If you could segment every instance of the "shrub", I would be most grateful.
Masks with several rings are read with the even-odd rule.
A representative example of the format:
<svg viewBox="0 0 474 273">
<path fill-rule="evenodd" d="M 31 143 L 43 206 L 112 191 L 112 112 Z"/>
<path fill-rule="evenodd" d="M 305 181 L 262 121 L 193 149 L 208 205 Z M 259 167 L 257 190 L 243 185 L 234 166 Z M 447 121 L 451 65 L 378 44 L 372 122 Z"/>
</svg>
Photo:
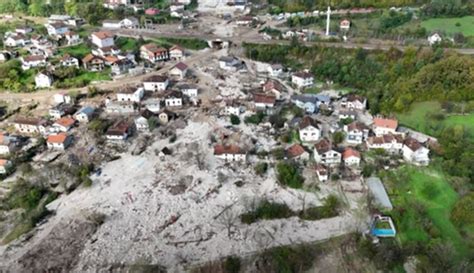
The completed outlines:
<svg viewBox="0 0 474 273">
<path fill-rule="evenodd" d="M 343 142 L 345 138 L 345 133 L 341 131 L 340 131 L 333 133 L 333 140 L 335 144 L 339 144 Z"/>
<path fill-rule="evenodd" d="M 239 125 L 240 123 L 241 122 L 239 117 L 235 115 L 232 114 L 230 117 L 230 120 L 231 124 L 235 125 Z"/>
<path fill-rule="evenodd" d="M 273 219 L 279 219 L 288 218 L 294 215 L 294 212 L 285 204 L 275 203 L 265 200 L 260 202 L 258 206 L 255 210 L 241 215 L 241 220 L 243 223 L 250 224 L 262 219 L 268 220 Z"/>
<path fill-rule="evenodd" d="M 265 114 L 263 112 L 259 112 L 255 114 L 245 118 L 245 123 L 258 124 L 262 122 L 265 116 Z"/>
<path fill-rule="evenodd" d="M 227 257 L 224 263 L 224 268 L 226 273 L 236 273 L 240 272 L 241 264 L 240 258 L 235 256 L 231 256 Z"/>
<path fill-rule="evenodd" d="M 279 182 L 283 185 L 285 185 L 292 188 L 300 188 L 302 187 L 304 182 L 304 178 L 300 175 L 298 168 L 293 164 L 285 163 L 286 162 L 281 162 L 277 164 L 277 173 L 278 173 L 277 177 Z"/>
<path fill-rule="evenodd" d="M 258 163 L 257 163 L 254 169 L 255 169 L 255 173 L 258 175 L 262 176 L 266 173 L 268 168 L 268 164 L 265 162 L 260 162 Z"/>
<path fill-rule="evenodd" d="M 282 148 L 277 148 L 273 150 L 272 149 L 272 153 L 271 151 L 273 157 L 277 160 L 283 160 L 285 157 L 285 150 Z"/>
</svg>

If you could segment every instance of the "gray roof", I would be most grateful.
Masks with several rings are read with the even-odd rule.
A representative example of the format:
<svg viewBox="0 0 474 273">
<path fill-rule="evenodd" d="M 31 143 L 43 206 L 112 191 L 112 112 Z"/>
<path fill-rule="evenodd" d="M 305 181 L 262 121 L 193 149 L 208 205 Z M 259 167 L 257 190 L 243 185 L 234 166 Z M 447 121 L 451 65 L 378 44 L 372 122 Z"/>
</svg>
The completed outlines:
<svg viewBox="0 0 474 273">
<path fill-rule="evenodd" d="M 293 101 L 300 101 L 304 103 L 308 103 L 307 102 L 311 103 L 316 104 L 318 100 L 314 95 L 295 95 L 291 97 L 292 102 Z"/>
<path fill-rule="evenodd" d="M 83 113 L 89 116 L 93 114 L 95 110 L 94 109 L 93 107 L 89 106 L 85 106 L 81 108 L 78 112 L 79 113 Z"/>
<path fill-rule="evenodd" d="M 375 201 L 383 207 L 391 210 L 393 207 L 388 195 L 381 180 L 377 177 L 371 177 L 367 179 L 367 183 L 369 188 L 371 192 L 374 197 Z"/>
<path fill-rule="evenodd" d="M 330 102 L 331 98 L 329 96 L 325 95 L 317 94 L 316 97 L 318 100 L 325 103 Z"/>
</svg>

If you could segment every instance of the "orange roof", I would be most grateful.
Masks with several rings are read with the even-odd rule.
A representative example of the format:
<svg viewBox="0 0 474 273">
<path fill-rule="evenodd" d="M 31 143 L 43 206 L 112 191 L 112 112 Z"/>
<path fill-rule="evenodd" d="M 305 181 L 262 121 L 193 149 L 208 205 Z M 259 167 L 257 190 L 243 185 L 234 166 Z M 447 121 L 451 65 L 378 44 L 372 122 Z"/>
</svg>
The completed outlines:
<svg viewBox="0 0 474 273">
<path fill-rule="evenodd" d="M 292 158 L 297 157 L 301 155 L 305 152 L 304 148 L 300 145 L 299 144 L 295 144 L 293 145 L 287 149 L 287 153 L 288 157 Z"/>
<path fill-rule="evenodd" d="M 354 156 L 358 158 L 360 158 L 360 154 L 357 150 L 350 148 L 346 148 L 348 149 L 345 149 L 342 155 L 343 159 L 346 159 L 350 157 Z"/>
<path fill-rule="evenodd" d="M 119 59 L 119 58 L 115 56 L 109 55 L 110 56 L 106 56 L 105 59 L 106 62 L 113 63 L 117 62 Z"/>
<path fill-rule="evenodd" d="M 160 53 L 169 51 L 167 49 L 162 47 L 158 47 L 158 45 L 151 43 L 147 44 L 146 44 L 141 47 L 141 50 L 144 50 L 149 51 L 155 54 L 159 54 Z"/>
<path fill-rule="evenodd" d="M 100 32 L 96 32 L 92 33 L 92 35 L 97 37 L 98 38 L 102 40 L 108 38 L 112 38 L 115 36 L 112 33 L 103 31 L 98 31 Z"/>
<path fill-rule="evenodd" d="M 6 166 L 7 165 L 9 161 L 5 159 L 0 159 L 0 166 Z"/>
<path fill-rule="evenodd" d="M 69 117 L 63 117 L 59 119 L 54 123 L 65 127 L 70 127 L 74 125 L 75 121 L 75 120 Z"/>
<path fill-rule="evenodd" d="M 256 103 L 272 104 L 275 104 L 276 98 L 275 96 L 262 93 L 257 93 L 253 96 L 255 104 Z"/>
<path fill-rule="evenodd" d="M 181 46 L 177 45 L 175 45 L 171 47 L 170 50 L 170 51 L 175 50 L 177 50 L 184 51 L 184 50 Z"/>
<path fill-rule="evenodd" d="M 215 155 L 230 154 L 244 154 L 244 153 L 238 146 L 234 145 L 221 145 L 219 144 L 214 147 L 214 153 Z"/>
<path fill-rule="evenodd" d="M 380 127 L 393 129 L 395 130 L 398 126 L 398 121 L 395 119 L 376 118 L 374 118 L 374 119 L 374 124 L 376 127 Z"/>
<path fill-rule="evenodd" d="M 49 143 L 64 143 L 66 140 L 68 136 L 66 133 L 61 133 L 54 135 L 50 135 L 48 136 L 47 141 Z"/>
</svg>

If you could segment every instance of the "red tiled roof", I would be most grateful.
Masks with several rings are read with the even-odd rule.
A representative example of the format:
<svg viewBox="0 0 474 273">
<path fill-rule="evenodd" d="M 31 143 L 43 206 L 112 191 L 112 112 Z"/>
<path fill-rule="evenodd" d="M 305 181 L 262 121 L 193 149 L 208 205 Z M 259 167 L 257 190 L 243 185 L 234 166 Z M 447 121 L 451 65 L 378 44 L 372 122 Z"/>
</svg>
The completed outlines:
<svg viewBox="0 0 474 273">
<path fill-rule="evenodd" d="M 50 135 L 48 136 L 47 141 L 49 143 L 64 143 L 66 140 L 68 136 L 66 133 L 61 133 L 54 135 Z"/>
<path fill-rule="evenodd" d="M 257 93 L 253 95 L 254 102 L 257 103 L 274 104 L 276 100 L 276 98 L 275 96 L 261 93 Z"/>
<path fill-rule="evenodd" d="M 150 43 L 148 44 L 142 45 L 141 50 L 145 50 L 153 53 L 154 54 L 158 54 L 163 52 L 167 52 L 168 51 L 167 49 L 162 47 L 158 47 L 156 44 Z"/>
<path fill-rule="evenodd" d="M 395 130 L 398 126 L 398 121 L 395 119 L 376 118 L 374 118 L 373 122 L 376 127 L 380 127 L 393 129 Z"/>
<path fill-rule="evenodd" d="M 412 150 L 412 151 L 416 151 L 422 147 L 421 143 L 420 143 L 415 139 L 410 137 L 406 139 L 405 138 L 404 145 L 406 146 Z"/>
<path fill-rule="evenodd" d="M 170 51 L 175 50 L 177 50 L 184 51 L 184 50 L 181 46 L 177 45 L 175 45 L 171 47 L 170 50 Z"/>
<path fill-rule="evenodd" d="M 346 148 L 343 153 L 342 155 L 343 159 L 346 159 L 353 156 L 359 158 L 360 158 L 360 154 L 357 150 L 350 148 Z"/>
<path fill-rule="evenodd" d="M 288 151 L 286 151 L 289 158 L 292 158 L 297 157 L 301 155 L 306 152 L 305 151 L 304 149 L 301 145 L 297 144 L 295 144 L 293 145 L 286 150 Z"/>
<path fill-rule="evenodd" d="M 331 150 L 332 150 L 332 146 L 330 142 L 326 139 L 322 139 L 317 143 L 315 145 L 315 149 L 317 150 L 318 154 L 322 154 L 327 152 Z"/>
<path fill-rule="evenodd" d="M 25 57 L 22 59 L 26 62 L 29 62 L 45 60 L 45 57 L 41 55 L 30 55 Z"/>
<path fill-rule="evenodd" d="M 178 63 L 173 67 L 177 68 L 182 71 L 186 70 L 188 67 L 187 65 L 181 62 Z"/>
<path fill-rule="evenodd" d="M 318 121 L 315 120 L 309 116 L 304 116 L 306 117 L 303 117 L 299 124 L 299 128 L 302 129 L 303 129 L 309 126 L 312 126 L 316 128 L 319 128 L 319 124 Z"/>
<path fill-rule="evenodd" d="M 263 86 L 263 91 L 270 91 L 274 89 L 278 91 L 282 92 L 284 89 L 283 85 L 278 81 L 271 79 L 269 79 Z"/>
<path fill-rule="evenodd" d="M 347 125 L 347 130 L 348 132 L 355 131 L 355 130 L 362 131 L 366 129 L 368 129 L 364 124 L 356 121 L 353 122 Z"/>
<path fill-rule="evenodd" d="M 92 35 L 97 37 L 98 38 L 102 40 L 108 38 L 112 38 L 115 36 L 112 33 L 104 31 L 98 31 L 100 32 L 96 32 L 92 33 Z"/>
<path fill-rule="evenodd" d="M 241 148 L 235 145 L 223 145 L 219 144 L 214 146 L 214 155 L 231 154 L 244 154 L 244 153 Z"/>
<path fill-rule="evenodd" d="M 95 59 L 98 59 L 102 61 L 104 60 L 102 58 L 89 53 L 89 54 L 85 56 L 82 60 L 83 63 L 88 63 Z"/>
<path fill-rule="evenodd" d="M 14 123 L 21 124 L 33 125 L 37 126 L 42 124 L 42 120 L 40 119 L 35 118 L 17 117 L 14 121 Z"/>
<path fill-rule="evenodd" d="M 69 117 L 63 117 L 59 119 L 54 123 L 59 125 L 61 126 L 68 127 L 69 127 L 73 126 L 75 122 L 75 120 Z"/>
<path fill-rule="evenodd" d="M 298 71 L 300 72 L 295 72 L 293 75 L 297 77 L 305 79 L 310 78 L 314 77 L 313 76 L 311 73 L 304 71 Z"/>
</svg>

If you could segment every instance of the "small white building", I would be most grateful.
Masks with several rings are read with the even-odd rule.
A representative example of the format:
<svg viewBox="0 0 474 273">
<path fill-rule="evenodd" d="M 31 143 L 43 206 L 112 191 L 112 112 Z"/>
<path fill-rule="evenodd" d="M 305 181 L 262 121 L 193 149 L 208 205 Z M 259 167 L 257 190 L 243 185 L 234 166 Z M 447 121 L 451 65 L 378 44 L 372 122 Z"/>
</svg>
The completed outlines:
<svg viewBox="0 0 474 273">
<path fill-rule="evenodd" d="M 429 36 L 427 40 L 428 40 L 429 45 L 434 45 L 442 41 L 442 38 L 440 34 L 438 33 L 433 33 L 433 34 Z"/>
<path fill-rule="evenodd" d="M 184 79 L 186 77 L 188 70 L 188 66 L 185 64 L 181 62 L 180 62 L 174 66 L 169 72 L 169 75 L 180 80 Z"/>
<path fill-rule="evenodd" d="M 401 136 L 399 135 L 386 134 L 381 136 L 369 137 L 366 142 L 368 150 L 369 149 L 382 149 L 392 154 L 398 154 L 401 152 L 403 145 L 403 140 Z"/>
<path fill-rule="evenodd" d="M 354 166 L 358 167 L 360 165 L 361 157 L 360 153 L 356 150 L 349 147 L 345 149 L 342 155 L 342 157 L 343 161 L 346 166 Z"/>
<path fill-rule="evenodd" d="M 380 136 L 390 134 L 397 134 L 396 129 L 397 131 L 398 125 L 398 120 L 394 119 L 390 119 L 378 117 L 377 117 L 373 119 L 373 130 L 376 136 Z"/>
<path fill-rule="evenodd" d="M 92 119 L 95 112 L 95 109 L 91 106 L 84 106 L 74 114 L 74 118 L 79 122 L 83 123 L 87 123 Z"/>
<path fill-rule="evenodd" d="M 131 133 L 131 128 L 129 124 L 125 121 L 119 121 L 116 123 L 107 130 L 105 134 L 107 140 L 116 141 L 122 141 L 126 140 Z"/>
<path fill-rule="evenodd" d="M 214 147 L 214 154 L 217 158 L 232 162 L 242 162 L 246 161 L 246 153 L 239 147 L 235 145 L 221 145 L 219 144 Z"/>
<path fill-rule="evenodd" d="M 35 85 L 37 89 L 45 88 L 49 88 L 52 86 L 53 82 L 53 78 L 48 73 L 44 73 L 40 72 L 35 76 Z"/>
<path fill-rule="evenodd" d="M 139 24 L 139 20 L 137 18 L 133 17 L 128 17 L 120 21 L 120 27 L 123 28 L 131 29 L 132 28 L 138 28 Z"/>
<path fill-rule="evenodd" d="M 117 101 L 122 102 L 127 102 L 125 101 L 134 102 L 140 102 L 143 97 L 144 93 L 144 88 L 142 87 L 135 88 L 133 87 L 126 87 L 117 92 Z"/>
<path fill-rule="evenodd" d="M 315 171 L 319 181 L 321 182 L 325 182 L 328 181 L 329 173 L 328 169 L 323 165 L 321 164 L 316 164 L 315 169 Z"/>
<path fill-rule="evenodd" d="M 351 110 L 359 110 L 363 111 L 366 109 L 367 105 L 367 99 L 361 96 L 353 94 L 352 94 L 342 99 L 341 106 L 342 106 Z"/>
<path fill-rule="evenodd" d="M 283 66 L 280 64 L 272 64 L 268 66 L 267 71 L 270 77 L 279 77 L 283 72 Z"/>
<path fill-rule="evenodd" d="M 177 91 L 173 91 L 165 97 L 165 106 L 168 107 L 180 107 L 183 105 L 182 94 L 182 93 Z"/>
<path fill-rule="evenodd" d="M 67 54 L 66 53 L 60 61 L 61 66 L 70 67 L 74 67 L 79 68 L 79 60 L 76 58 Z"/>
<path fill-rule="evenodd" d="M 49 149 L 58 150 L 64 150 L 71 144 L 72 140 L 72 136 L 65 134 L 67 133 L 62 132 L 57 134 L 49 135 L 46 142 Z"/>
<path fill-rule="evenodd" d="M 224 56 L 219 58 L 219 67 L 224 70 L 235 71 L 237 71 L 242 66 L 242 62 L 238 59 L 232 56 Z"/>
<path fill-rule="evenodd" d="M 166 90 L 169 84 L 169 82 L 168 77 L 161 75 L 155 75 L 147 78 L 143 81 L 143 86 L 146 91 L 150 91 L 154 92 L 158 91 L 162 91 Z"/>
<path fill-rule="evenodd" d="M 170 59 L 174 60 L 178 60 L 179 61 L 184 59 L 185 55 L 184 49 L 182 47 L 175 45 L 169 49 L 169 55 Z"/>
<path fill-rule="evenodd" d="M 103 28 L 112 29 L 120 29 L 121 27 L 121 21 L 119 20 L 103 20 L 102 22 L 102 26 Z"/>
<path fill-rule="evenodd" d="M 193 98 L 198 96 L 198 88 L 196 85 L 190 84 L 183 84 L 178 87 L 179 89 L 182 93 L 190 98 Z"/>
<path fill-rule="evenodd" d="M 20 59 L 22 63 L 22 68 L 23 70 L 27 70 L 31 68 L 39 67 L 43 67 L 47 65 L 46 57 L 42 55 L 28 55 L 30 56 L 22 57 Z"/>
<path fill-rule="evenodd" d="M 301 141 L 306 142 L 313 142 L 318 140 L 321 136 L 321 128 L 320 124 L 309 116 L 306 116 L 300 121 L 299 126 L 299 134 Z"/>
<path fill-rule="evenodd" d="M 51 23 L 45 24 L 46 29 L 47 29 L 49 37 L 50 36 L 62 36 L 69 31 L 69 27 L 65 24 L 61 22 L 53 22 L 55 23 Z"/>
<path fill-rule="evenodd" d="M 75 45 L 81 43 L 82 41 L 79 35 L 79 34 L 76 33 L 72 31 L 69 31 L 65 33 L 65 37 L 68 45 Z"/>
<path fill-rule="evenodd" d="M 304 71 L 300 71 L 300 72 L 293 73 L 291 77 L 291 82 L 298 88 L 304 88 L 312 86 L 314 83 L 314 78 L 312 74 L 308 72 Z"/>
<path fill-rule="evenodd" d="M 326 139 L 323 139 L 314 145 L 314 158 L 317 164 L 318 163 L 319 163 L 330 166 L 331 165 L 337 165 L 341 163 L 341 153 L 340 153 L 332 148 L 332 144 Z"/>
<path fill-rule="evenodd" d="M 340 29 L 342 30 L 346 30 L 346 31 L 350 29 L 351 22 L 349 20 L 345 19 L 341 21 L 340 24 Z"/>
<path fill-rule="evenodd" d="M 430 160 L 429 157 L 429 149 L 423 146 L 423 145 L 413 138 L 408 137 L 410 138 L 405 139 L 402 149 L 402 153 L 404 160 L 405 160 L 410 163 L 421 166 L 425 166 L 429 165 Z"/>
<path fill-rule="evenodd" d="M 92 33 L 91 37 L 92 43 L 98 47 L 99 48 L 110 47 L 114 46 L 114 36 L 112 33 L 103 31 L 98 31 L 100 32 L 96 32 Z"/>
<path fill-rule="evenodd" d="M 359 122 L 355 121 L 347 125 L 345 125 L 343 129 L 346 134 L 346 142 L 350 144 L 356 144 L 354 145 L 361 144 L 368 139 L 369 129 L 363 124 Z"/>
<path fill-rule="evenodd" d="M 25 45 L 28 41 L 26 37 L 22 34 L 17 34 L 15 35 L 11 35 L 6 38 L 4 42 L 5 46 L 10 47 L 21 47 Z"/>
</svg>

